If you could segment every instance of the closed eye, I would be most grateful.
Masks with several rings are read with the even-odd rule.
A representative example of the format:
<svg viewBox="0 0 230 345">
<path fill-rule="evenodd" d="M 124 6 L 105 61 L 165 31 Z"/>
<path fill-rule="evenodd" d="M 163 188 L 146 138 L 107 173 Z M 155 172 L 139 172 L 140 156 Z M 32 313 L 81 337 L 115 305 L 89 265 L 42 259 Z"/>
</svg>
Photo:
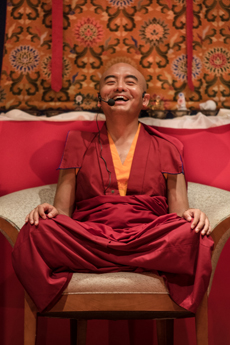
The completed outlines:
<svg viewBox="0 0 230 345">
<path fill-rule="evenodd" d="M 106 82 L 106 85 L 112 85 L 116 82 L 114 80 L 110 80 Z"/>
<path fill-rule="evenodd" d="M 129 81 L 125 82 L 129 85 L 135 85 L 136 83 L 135 82 L 131 80 L 132 81 Z"/>
<path fill-rule="evenodd" d="M 138 80 L 136 76 L 132 75 L 127 75 L 125 79 L 126 79 L 126 83 L 130 85 L 134 85 L 138 83 Z"/>
</svg>

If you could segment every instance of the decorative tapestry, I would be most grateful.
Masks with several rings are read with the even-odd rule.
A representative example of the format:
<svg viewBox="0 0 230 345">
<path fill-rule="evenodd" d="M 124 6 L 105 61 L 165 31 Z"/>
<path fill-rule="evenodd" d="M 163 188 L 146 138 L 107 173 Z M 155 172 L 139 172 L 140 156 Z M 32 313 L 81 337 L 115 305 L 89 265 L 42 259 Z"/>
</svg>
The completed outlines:
<svg viewBox="0 0 230 345">
<path fill-rule="evenodd" d="M 218 108 L 230 107 L 230 0 L 65 0 L 8 0 L 7 5 L 6 30 L 0 92 L 0 110 L 8 110 L 15 108 L 36 112 L 48 110 L 64 111 L 77 110 L 97 110 L 97 95 L 99 88 L 99 81 L 103 71 L 113 64 L 120 61 L 133 65 L 145 76 L 151 98 L 150 108 L 169 109 L 177 109 L 178 96 L 181 92 L 185 96 L 186 106 L 190 109 L 199 109 L 199 104 L 211 99 L 215 101 Z"/>
</svg>

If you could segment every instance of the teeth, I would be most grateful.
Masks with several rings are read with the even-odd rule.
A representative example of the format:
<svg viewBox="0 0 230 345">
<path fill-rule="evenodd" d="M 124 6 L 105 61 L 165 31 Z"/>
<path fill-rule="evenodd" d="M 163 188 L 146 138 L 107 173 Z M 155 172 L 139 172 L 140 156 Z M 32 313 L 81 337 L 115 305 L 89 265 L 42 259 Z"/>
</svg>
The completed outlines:
<svg viewBox="0 0 230 345">
<path fill-rule="evenodd" d="M 113 99 L 117 100 L 121 100 L 126 101 L 126 99 L 122 96 L 118 96 Z"/>
</svg>

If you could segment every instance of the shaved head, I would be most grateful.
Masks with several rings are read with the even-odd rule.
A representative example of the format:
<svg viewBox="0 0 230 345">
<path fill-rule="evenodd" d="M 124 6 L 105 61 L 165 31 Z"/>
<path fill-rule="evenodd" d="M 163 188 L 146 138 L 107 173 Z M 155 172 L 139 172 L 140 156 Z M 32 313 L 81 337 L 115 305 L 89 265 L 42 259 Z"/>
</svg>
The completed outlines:
<svg viewBox="0 0 230 345">
<path fill-rule="evenodd" d="M 127 77 L 135 79 L 139 83 L 143 90 L 144 91 L 148 90 L 147 89 L 147 86 L 146 81 L 144 77 L 136 68 L 131 65 L 127 63 L 119 62 L 121 63 L 117 63 L 108 68 L 103 74 L 100 81 L 99 87 L 100 91 L 103 84 L 108 78 L 116 75 L 121 70 L 125 70 L 127 73 Z"/>
</svg>

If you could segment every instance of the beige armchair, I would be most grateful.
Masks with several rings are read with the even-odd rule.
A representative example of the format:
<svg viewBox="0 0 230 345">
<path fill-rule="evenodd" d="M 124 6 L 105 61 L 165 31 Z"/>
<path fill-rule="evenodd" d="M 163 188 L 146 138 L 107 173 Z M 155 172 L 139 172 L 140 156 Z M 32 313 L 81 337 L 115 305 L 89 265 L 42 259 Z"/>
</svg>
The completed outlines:
<svg viewBox="0 0 230 345">
<path fill-rule="evenodd" d="M 88 319 L 157 319 L 158 345 L 173 345 L 173 322 L 175 318 L 195 317 L 196 325 L 197 345 L 208 345 L 208 316 L 207 312 L 208 298 L 211 289 L 215 271 L 221 252 L 230 235 L 230 192 L 208 186 L 192 183 L 188 183 L 188 193 L 190 206 L 202 209 L 209 217 L 213 230 L 212 236 L 215 242 L 215 246 L 212 257 L 212 263 L 213 269 L 208 290 L 196 314 L 190 313 L 173 302 L 170 297 L 162 278 L 148 272 L 144 273 L 129 273 L 125 272 L 98 274 L 75 273 L 67 288 L 58 302 L 50 311 L 38 315 L 35 307 L 27 294 L 25 294 L 24 345 L 35 345 L 36 335 L 37 316 L 69 318 L 71 322 L 71 344 L 84 345 L 86 340 L 86 327 Z M 56 185 L 48 185 L 41 187 L 33 188 L 6 195 L 0 198 L 0 230 L 13 247 L 20 229 L 24 222 L 25 215 L 39 203 L 48 202 L 52 204 Z"/>
</svg>

